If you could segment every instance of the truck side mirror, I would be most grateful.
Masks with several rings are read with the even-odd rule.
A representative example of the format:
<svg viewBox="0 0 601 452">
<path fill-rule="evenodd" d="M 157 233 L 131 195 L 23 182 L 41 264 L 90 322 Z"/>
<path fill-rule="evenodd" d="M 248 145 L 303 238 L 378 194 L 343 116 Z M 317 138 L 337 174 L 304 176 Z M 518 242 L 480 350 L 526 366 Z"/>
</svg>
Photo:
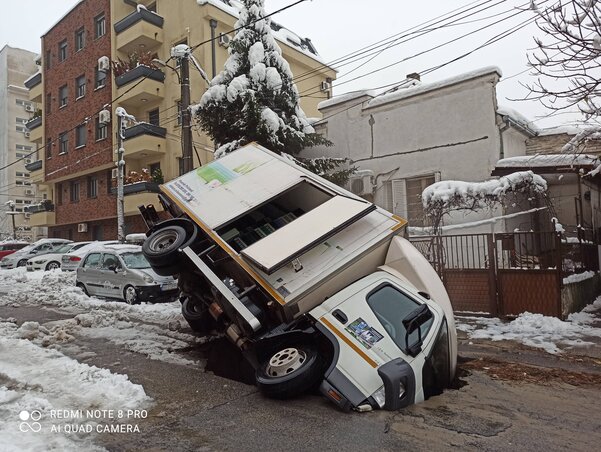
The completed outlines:
<svg viewBox="0 0 601 452">
<path fill-rule="evenodd" d="M 415 357 L 421 351 L 421 347 L 423 343 L 423 340 L 420 327 L 434 317 L 432 313 L 426 304 L 423 304 L 414 310 L 405 317 L 402 322 L 406 330 L 405 339 L 406 351 L 410 356 Z M 418 341 L 409 346 L 409 336 L 417 330 L 418 332 Z"/>
</svg>

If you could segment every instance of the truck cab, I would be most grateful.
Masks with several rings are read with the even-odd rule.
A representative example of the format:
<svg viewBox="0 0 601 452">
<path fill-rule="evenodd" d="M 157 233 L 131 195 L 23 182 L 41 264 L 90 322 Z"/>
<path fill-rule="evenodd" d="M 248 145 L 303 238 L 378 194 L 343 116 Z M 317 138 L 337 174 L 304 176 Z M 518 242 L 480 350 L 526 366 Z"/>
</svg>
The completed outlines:
<svg viewBox="0 0 601 452">
<path fill-rule="evenodd" d="M 402 236 L 406 221 L 345 190 L 258 145 L 253 143 L 161 186 L 160 201 L 173 218 L 161 222 L 152 206 L 140 207 L 149 228 L 142 250 L 156 273 L 166 276 L 178 274 L 183 314 L 193 328 L 202 334 L 219 330 L 239 348 L 256 370 L 256 383 L 264 394 L 276 398 L 291 398 L 316 387 L 342 409 L 364 409 L 381 408 L 395 410 L 440 392 L 454 377 L 456 361 L 456 337 L 453 314 L 444 286 L 424 257 Z"/>
</svg>

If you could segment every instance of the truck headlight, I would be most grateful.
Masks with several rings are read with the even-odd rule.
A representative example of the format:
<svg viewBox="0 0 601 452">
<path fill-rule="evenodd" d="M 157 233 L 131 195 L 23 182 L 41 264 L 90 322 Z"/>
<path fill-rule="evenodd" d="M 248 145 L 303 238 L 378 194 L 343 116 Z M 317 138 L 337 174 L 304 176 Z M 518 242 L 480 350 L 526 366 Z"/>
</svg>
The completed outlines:
<svg viewBox="0 0 601 452">
<path fill-rule="evenodd" d="M 383 384 L 377 391 L 372 394 L 372 396 L 376 401 L 381 409 L 382 408 L 383 408 L 385 404 L 386 399 L 385 396 L 385 388 Z M 399 399 L 403 397 L 405 393 L 405 389 L 404 385 L 400 382 L 399 395 Z"/>
<path fill-rule="evenodd" d="M 151 284 L 154 283 L 154 279 L 150 276 L 148 275 L 144 275 L 143 278 L 143 280 L 147 283 Z"/>
</svg>

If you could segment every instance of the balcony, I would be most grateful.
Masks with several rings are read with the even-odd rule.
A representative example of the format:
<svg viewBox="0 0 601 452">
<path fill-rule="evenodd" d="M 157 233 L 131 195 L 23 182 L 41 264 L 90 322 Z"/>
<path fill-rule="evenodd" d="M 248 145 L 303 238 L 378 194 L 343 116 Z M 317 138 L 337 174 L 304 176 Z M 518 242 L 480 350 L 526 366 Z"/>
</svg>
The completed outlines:
<svg viewBox="0 0 601 452">
<path fill-rule="evenodd" d="M 40 71 L 25 81 L 24 84 L 29 90 L 29 99 L 34 102 L 38 103 L 42 103 L 42 94 L 43 90 L 42 79 L 42 75 Z"/>
<path fill-rule="evenodd" d="M 161 127 L 146 123 L 140 123 L 125 130 L 124 135 L 125 140 L 124 145 L 125 153 L 124 155 L 126 159 L 141 159 L 150 156 L 162 156 L 166 151 L 166 129 Z"/>
<path fill-rule="evenodd" d="M 25 165 L 26 170 L 30 172 L 34 172 L 42 169 L 43 168 L 43 164 L 42 160 L 36 160 L 35 162 L 29 163 Z"/>
<path fill-rule="evenodd" d="M 28 130 L 31 131 L 41 126 L 42 124 L 42 118 L 41 116 L 37 116 L 28 121 L 25 125 Z"/>
<path fill-rule="evenodd" d="M 55 214 L 54 209 L 54 204 L 49 200 L 45 200 L 40 203 L 27 206 L 24 208 L 24 212 L 29 214 L 29 225 L 33 227 L 41 227 L 50 226 L 56 224 Z"/>
<path fill-rule="evenodd" d="M 130 194 L 124 197 L 124 207 L 125 215 L 138 214 L 140 213 L 138 207 L 138 206 L 143 205 L 153 204 L 157 211 L 161 211 L 163 210 L 157 196 L 158 188 L 156 192 L 145 192 Z"/>
<path fill-rule="evenodd" d="M 164 39 L 163 28 L 164 19 L 157 14 L 144 9 L 140 9 L 133 12 L 115 24 L 114 28 L 116 36 L 116 50 L 129 54 L 140 49 L 141 47 L 147 50 L 153 50 L 162 45 Z"/>
<path fill-rule="evenodd" d="M 165 76 L 162 71 L 145 66 L 139 66 L 115 78 L 115 83 L 117 86 L 117 96 L 119 97 L 121 105 L 127 108 L 138 108 L 142 107 L 148 102 L 158 101 L 164 99 L 164 80 Z"/>
</svg>

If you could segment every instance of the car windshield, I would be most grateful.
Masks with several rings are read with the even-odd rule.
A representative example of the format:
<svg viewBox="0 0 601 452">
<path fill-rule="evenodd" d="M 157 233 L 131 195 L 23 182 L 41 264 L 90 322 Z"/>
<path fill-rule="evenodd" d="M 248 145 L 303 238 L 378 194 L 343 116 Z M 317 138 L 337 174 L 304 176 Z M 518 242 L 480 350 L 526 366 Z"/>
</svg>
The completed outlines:
<svg viewBox="0 0 601 452">
<path fill-rule="evenodd" d="M 127 268 L 132 269 L 145 269 L 151 267 L 142 252 L 130 252 L 126 253 L 122 253 L 121 256 Z"/>
<path fill-rule="evenodd" d="M 69 252 L 73 246 L 72 244 L 66 244 L 60 246 L 53 251 L 53 253 L 62 254 Z"/>
<path fill-rule="evenodd" d="M 24 247 L 17 251 L 24 253 L 27 253 L 34 249 L 37 245 L 33 244 L 31 244 Z"/>
</svg>

